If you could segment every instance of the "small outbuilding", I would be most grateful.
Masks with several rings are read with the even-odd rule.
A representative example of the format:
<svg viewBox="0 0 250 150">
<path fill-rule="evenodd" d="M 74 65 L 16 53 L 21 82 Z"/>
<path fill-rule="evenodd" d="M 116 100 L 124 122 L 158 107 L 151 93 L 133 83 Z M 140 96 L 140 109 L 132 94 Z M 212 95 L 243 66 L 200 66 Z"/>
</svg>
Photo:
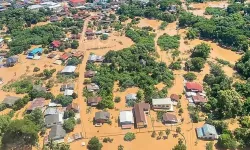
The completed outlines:
<svg viewBox="0 0 250 150">
<path fill-rule="evenodd" d="M 90 83 L 92 84 L 88 84 L 86 87 L 89 92 L 99 91 L 98 90 L 100 89 L 98 85 L 94 83 Z"/>
<path fill-rule="evenodd" d="M 205 124 L 200 128 L 196 128 L 197 137 L 201 139 L 206 139 L 210 140 L 208 139 L 213 140 L 218 139 L 218 135 L 216 130 L 215 127 L 209 124 Z"/>
<path fill-rule="evenodd" d="M 107 123 L 109 121 L 110 117 L 110 113 L 105 111 L 100 111 L 95 113 L 95 117 L 94 120 L 95 118 L 95 123 Z"/>
<path fill-rule="evenodd" d="M 76 68 L 76 66 L 67 66 L 60 72 L 63 74 L 71 74 L 75 72 Z"/>
<path fill-rule="evenodd" d="M 84 73 L 84 75 L 85 78 L 90 78 L 94 77 L 97 72 L 98 71 L 92 71 L 90 70 Z"/>
<path fill-rule="evenodd" d="M 60 91 L 64 91 L 68 89 L 70 90 L 74 90 L 75 85 L 73 84 L 65 84 L 61 86 Z"/>
<path fill-rule="evenodd" d="M 66 109 L 67 111 L 72 110 L 76 113 L 79 113 L 80 111 L 80 106 L 76 103 L 72 103 L 66 107 Z"/>
<path fill-rule="evenodd" d="M 74 90 L 67 89 L 64 91 L 64 95 L 67 96 L 72 96 L 74 92 Z"/>
<path fill-rule="evenodd" d="M 171 94 L 170 97 L 171 100 L 177 102 L 181 99 L 180 98 L 179 95 L 175 94 Z"/>
<path fill-rule="evenodd" d="M 32 59 L 37 55 L 39 56 L 42 55 L 43 49 L 41 48 L 36 48 L 32 50 L 28 53 L 27 58 Z"/>
<path fill-rule="evenodd" d="M 88 106 L 93 106 L 91 107 L 97 106 L 100 101 L 101 103 L 102 97 L 91 97 L 87 99 L 87 102 Z"/>
<path fill-rule="evenodd" d="M 7 67 L 11 67 L 15 65 L 18 61 L 18 57 L 16 56 L 12 56 L 6 59 L 6 65 Z"/>
</svg>

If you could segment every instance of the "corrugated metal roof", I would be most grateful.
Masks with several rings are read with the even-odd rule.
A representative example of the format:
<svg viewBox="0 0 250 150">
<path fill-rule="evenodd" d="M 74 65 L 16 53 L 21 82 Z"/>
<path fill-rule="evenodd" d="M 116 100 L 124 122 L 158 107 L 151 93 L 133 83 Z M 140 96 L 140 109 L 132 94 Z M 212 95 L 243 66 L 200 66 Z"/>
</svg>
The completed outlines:
<svg viewBox="0 0 250 150">
<path fill-rule="evenodd" d="M 125 111 L 121 111 L 119 115 L 119 118 L 121 123 L 124 122 L 129 122 L 134 123 L 134 119 L 132 110 L 129 110 Z"/>
<path fill-rule="evenodd" d="M 173 104 L 173 103 L 170 98 L 163 98 L 159 99 L 152 99 L 152 104 L 155 105 L 169 105 Z"/>
</svg>

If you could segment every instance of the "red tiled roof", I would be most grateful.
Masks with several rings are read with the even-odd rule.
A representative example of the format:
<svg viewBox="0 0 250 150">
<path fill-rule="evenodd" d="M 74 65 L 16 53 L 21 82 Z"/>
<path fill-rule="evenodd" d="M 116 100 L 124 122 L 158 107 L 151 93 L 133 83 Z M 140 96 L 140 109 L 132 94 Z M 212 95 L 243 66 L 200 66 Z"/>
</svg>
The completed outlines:
<svg viewBox="0 0 250 150">
<path fill-rule="evenodd" d="M 193 82 L 187 82 L 186 84 L 186 88 L 189 90 L 196 90 L 201 92 L 203 89 L 203 88 L 199 83 Z"/>
<path fill-rule="evenodd" d="M 59 57 L 61 58 L 59 59 L 63 60 L 67 60 L 71 55 L 69 53 L 65 53 Z"/>
<path fill-rule="evenodd" d="M 57 48 L 59 47 L 61 43 L 59 42 L 61 41 L 56 40 L 52 42 L 52 45 Z"/>
<path fill-rule="evenodd" d="M 37 98 L 33 100 L 30 106 L 27 110 L 33 110 L 37 108 L 41 108 L 44 107 L 45 103 L 45 98 Z"/>
<path fill-rule="evenodd" d="M 170 98 L 172 99 L 170 100 L 179 101 L 179 95 L 175 94 L 171 94 Z"/>
<path fill-rule="evenodd" d="M 68 0 L 72 3 L 78 3 L 85 2 L 85 0 Z"/>
</svg>

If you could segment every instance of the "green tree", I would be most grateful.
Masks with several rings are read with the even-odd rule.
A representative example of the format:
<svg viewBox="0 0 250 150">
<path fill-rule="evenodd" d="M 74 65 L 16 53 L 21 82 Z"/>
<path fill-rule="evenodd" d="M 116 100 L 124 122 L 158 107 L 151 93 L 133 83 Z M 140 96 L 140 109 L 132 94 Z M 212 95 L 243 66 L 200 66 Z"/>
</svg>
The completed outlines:
<svg viewBox="0 0 250 150">
<path fill-rule="evenodd" d="M 129 132 L 127 133 L 126 133 L 124 137 L 124 141 L 131 141 L 135 139 L 136 138 L 134 133 L 130 132 Z"/>
<path fill-rule="evenodd" d="M 4 146 L 10 144 L 15 144 L 13 143 L 24 145 L 35 145 L 38 139 L 38 131 L 39 131 L 36 125 L 31 121 L 26 119 L 21 119 L 23 120 L 15 120 L 11 121 L 11 122 L 7 128 L 5 133 L 3 136 L 2 142 Z"/>
<path fill-rule="evenodd" d="M 65 107 L 72 103 L 73 99 L 73 98 L 69 96 L 65 96 L 62 94 L 58 94 L 60 95 L 57 95 L 54 101 L 60 104 L 64 107 Z"/>
<path fill-rule="evenodd" d="M 221 148 L 232 149 L 236 149 L 237 147 L 237 143 L 236 141 L 231 135 L 227 134 L 224 134 L 220 135 L 220 136 L 218 140 L 218 143 L 217 143 Z"/>
<path fill-rule="evenodd" d="M 164 33 L 163 35 L 159 37 L 157 43 L 161 48 L 161 49 L 167 51 L 165 50 L 174 49 L 178 49 L 179 47 L 180 41 L 179 43 L 180 37 L 176 35 L 175 36 L 171 36 L 167 34 Z"/>
<path fill-rule="evenodd" d="M 99 141 L 100 140 L 96 137 L 92 137 L 88 143 L 87 148 L 90 150 L 101 150 L 103 146 Z"/>
<path fill-rule="evenodd" d="M 200 57 L 206 59 L 210 56 L 209 55 L 211 49 L 209 45 L 205 43 L 201 43 L 201 44 L 195 46 L 193 50 L 192 49 L 192 53 L 191 57 Z"/>
<path fill-rule="evenodd" d="M 64 113 L 64 117 L 63 118 L 65 119 L 73 117 L 75 117 L 75 112 L 72 110 L 68 110 L 70 111 L 65 111 Z"/>
<path fill-rule="evenodd" d="M 108 39 L 108 35 L 106 34 L 102 34 L 100 38 L 102 40 L 107 40 Z"/>
<path fill-rule="evenodd" d="M 181 61 L 177 61 L 175 62 L 171 62 L 170 66 L 169 64 L 169 69 L 176 70 L 180 70 L 182 68 L 181 65 Z"/>
<path fill-rule="evenodd" d="M 7 128 L 9 125 L 11 121 L 11 118 L 7 115 L 4 115 L 0 116 L 0 136 L 1 136 L 6 132 Z"/>
<path fill-rule="evenodd" d="M 64 128 L 66 132 L 70 132 L 73 131 L 76 124 L 76 122 L 74 118 L 72 117 L 64 121 L 63 125 L 63 129 Z"/>
<path fill-rule="evenodd" d="M 206 143 L 206 150 L 213 150 L 213 146 L 214 144 L 211 140 L 211 142 Z"/>
<path fill-rule="evenodd" d="M 44 125 L 44 116 L 42 111 L 40 111 L 42 110 L 38 108 L 34 110 L 29 114 L 27 116 L 26 114 L 24 118 L 31 121 L 40 128 L 38 129 L 41 129 Z"/>
<path fill-rule="evenodd" d="M 144 97 L 144 92 L 140 89 L 139 89 L 136 95 L 138 102 L 140 102 L 144 100 L 145 96 Z"/>
<path fill-rule="evenodd" d="M 171 55 L 173 59 L 174 61 L 175 59 L 175 58 L 179 56 L 181 52 L 178 50 L 173 50 L 171 53 Z"/>
<path fill-rule="evenodd" d="M 189 28 L 187 34 L 186 33 L 186 38 L 190 40 L 197 38 L 199 34 L 199 31 L 197 29 L 193 28 Z"/>
<path fill-rule="evenodd" d="M 71 48 L 73 49 L 77 49 L 79 45 L 79 42 L 75 40 L 73 40 L 71 44 Z"/>
<path fill-rule="evenodd" d="M 187 148 L 185 144 L 183 143 L 182 139 L 179 139 L 178 142 L 179 143 L 175 146 L 174 147 L 172 150 L 187 150 Z"/>
<path fill-rule="evenodd" d="M 118 150 L 123 150 L 124 148 L 124 146 L 123 145 L 119 145 L 118 148 Z"/>
<path fill-rule="evenodd" d="M 70 66 L 71 65 L 72 66 L 76 66 L 81 63 L 81 60 L 75 57 L 72 58 L 67 61 L 67 65 Z"/>
<path fill-rule="evenodd" d="M 180 134 L 181 133 L 181 129 L 182 128 L 178 127 L 176 128 L 176 132 Z"/>
<path fill-rule="evenodd" d="M 206 61 L 202 58 L 198 57 L 195 57 L 193 58 L 189 61 L 187 61 L 186 66 L 187 68 L 188 66 L 189 70 L 194 71 L 201 71 L 202 68 L 204 68 L 205 62 Z"/>
<path fill-rule="evenodd" d="M 193 81 L 196 80 L 197 76 L 193 73 L 191 72 L 189 72 L 185 74 L 182 76 L 186 79 L 185 80 L 189 81 Z"/>
</svg>

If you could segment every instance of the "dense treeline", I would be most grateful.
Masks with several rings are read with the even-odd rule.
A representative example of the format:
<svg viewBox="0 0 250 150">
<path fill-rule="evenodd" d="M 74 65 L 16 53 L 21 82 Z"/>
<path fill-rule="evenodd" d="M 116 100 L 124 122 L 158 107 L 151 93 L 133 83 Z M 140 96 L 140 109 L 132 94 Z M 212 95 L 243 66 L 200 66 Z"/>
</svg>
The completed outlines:
<svg viewBox="0 0 250 150">
<path fill-rule="evenodd" d="M 201 38 L 214 40 L 218 42 L 222 45 L 225 46 L 230 47 L 237 51 L 244 51 L 248 50 L 249 44 L 248 38 L 250 37 L 250 32 L 249 28 L 250 28 L 249 24 L 250 18 L 248 15 L 243 15 L 239 13 L 229 13 L 232 11 L 227 10 L 227 14 L 225 16 L 215 17 L 210 18 L 212 19 L 207 19 L 203 17 L 193 15 L 192 13 L 182 12 L 179 18 L 179 26 L 182 27 L 191 27 L 199 31 L 199 35 Z M 236 12 L 239 12 L 234 9 Z"/>
<path fill-rule="evenodd" d="M 120 9 L 118 9 L 117 13 L 121 15 L 130 16 L 128 17 L 133 18 L 137 16 L 140 17 L 153 18 L 161 20 L 168 22 L 172 22 L 176 20 L 177 18 L 177 14 L 167 13 L 164 11 L 170 11 L 172 5 L 177 5 L 176 13 L 177 12 L 179 12 L 181 1 L 177 0 L 162 0 L 164 1 L 160 1 L 159 4 L 160 8 L 158 8 L 156 3 L 152 3 L 150 2 L 145 5 L 141 4 L 142 3 L 137 2 L 127 5 L 128 4 L 121 5 Z"/>
<path fill-rule="evenodd" d="M 123 90 L 130 87 L 136 86 L 144 90 L 145 101 L 150 102 L 152 98 L 163 97 L 167 96 L 167 91 L 165 87 L 162 91 L 156 90 L 155 85 L 162 82 L 168 87 L 172 86 L 173 75 L 171 71 L 169 71 L 164 63 L 158 63 L 149 55 L 155 51 L 153 42 L 153 36 L 144 30 L 134 30 L 130 29 L 126 31 L 126 35 L 132 38 L 133 40 L 138 42 L 137 44 L 129 48 L 126 48 L 120 51 L 109 51 L 105 56 L 104 64 L 103 64 L 98 68 L 89 66 L 88 68 L 96 69 L 98 72 L 96 76 L 92 78 L 92 82 L 97 83 L 100 87 L 100 91 L 97 93 L 104 98 L 99 104 L 99 108 L 111 108 L 108 106 L 113 106 L 113 98 L 112 94 L 114 83 L 114 81 L 119 81 L 119 85 L 122 91 Z M 133 35 L 139 36 L 139 41 L 133 39 Z M 129 33 L 135 33 L 133 34 L 127 34 Z"/>
</svg>

